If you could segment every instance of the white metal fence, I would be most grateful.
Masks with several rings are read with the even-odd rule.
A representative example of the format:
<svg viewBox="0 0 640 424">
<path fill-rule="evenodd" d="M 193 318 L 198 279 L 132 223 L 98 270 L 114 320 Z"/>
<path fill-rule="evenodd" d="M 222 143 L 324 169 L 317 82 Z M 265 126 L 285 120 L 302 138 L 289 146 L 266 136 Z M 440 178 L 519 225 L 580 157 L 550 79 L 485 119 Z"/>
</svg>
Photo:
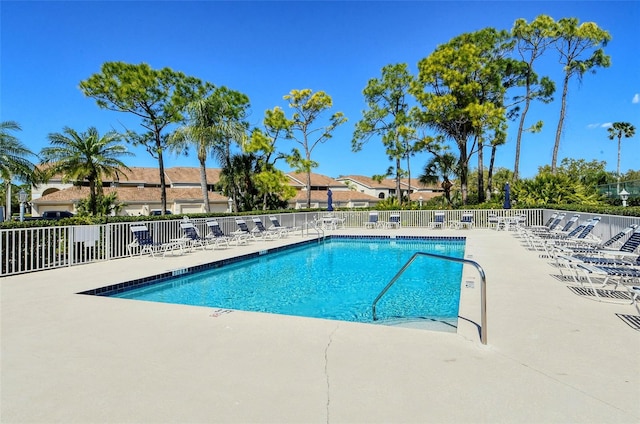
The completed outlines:
<svg viewBox="0 0 640 424">
<path fill-rule="evenodd" d="M 101 224 L 99 225 L 40 227 L 0 230 L 0 276 L 5 276 L 121 258 L 128 255 L 127 247 L 134 239 L 129 227 L 135 222 Z M 474 217 L 474 228 L 491 228 L 490 216 L 507 217 L 523 215 L 528 225 L 542 225 L 554 211 L 541 209 L 517 210 L 501 210 L 460 210 L 444 211 L 446 223 L 453 223 L 460 220 L 463 213 L 472 213 Z M 322 219 L 326 212 L 302 212 L 298 213 L 264 214 L 243 217 L 251 229 L 253 225 L 251 218 L 259 217 L 266 226 L 270 225 L 269 216 L 276 215 L 283 226 L 299 227 L 306 231 L 313 227 L 308 224 Z M 389 221 L 390 213 L 400 213 L 402 227 L 428 227 L 434 219 L 434 210 L 414 210 L 410 211 L 378 211 L 378 221 Z M 166 242 L 183 236 L 179 220 L 156 220 L 145 222 L 155 241 Z M 602 239 L 606 239 L 632 223 L 640 224 L 640 218 L 603 215 L 600 223 L 594 230 L 594 234 Z M 369 219 L 369 211 L 334 211 L 332 216 L 342 219 L 346 228 L 362 228 Z M 225 234 L 238 229 L 233 216 L 216 218 Z M 202 234 L 207 234 L 206 218 L 191 219 Z M 580 221 L 590 218 L 594 214 L 582 214 Z"/>
</svg>

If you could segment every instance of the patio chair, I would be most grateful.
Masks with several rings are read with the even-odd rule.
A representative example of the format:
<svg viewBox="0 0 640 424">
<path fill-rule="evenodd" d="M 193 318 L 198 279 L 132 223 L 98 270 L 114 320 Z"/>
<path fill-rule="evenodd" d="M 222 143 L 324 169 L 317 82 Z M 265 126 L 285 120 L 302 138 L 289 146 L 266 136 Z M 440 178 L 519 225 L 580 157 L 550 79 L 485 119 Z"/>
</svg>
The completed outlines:
<svg viewBox="0 0 640 424">
<path fill-rule="evenodd" d="M 500 218 L 495 214 L 489 214 L 488 217 L 487 221 L 488 225 L 490 228 L 494 228 L 496 231 L 499 230 L 505 226 L 505 222 L 504 218 Z"/>
<path fill-rule="evenodd" d="M 216 219 L 205 221 L 210 232 L 205 236 L 209 241 L 209 242 L 214 244 L 215 247 L 219 247 L 223 245 L 229 247 L 231 243 L 235 241 L 236 245 L 243 244 L 247 244 L 248 235 L 243 235 L 239 234 L 232 236 L 225 235 Z"/>
<path fill-rule="evenodd" d="M 204 250 L 207 244 L 207 240 L 201 237 L 196 227 L 192 222 L 183 220 L 180 224 L 180 226 L 183 232 L 183 237 L 181 240 L 185 245 L 187 247 L 193 249 L 199 246 Z"/>
<path fill-rule="evenodd" d="M 133 241 L 127 245 L 127 250 L 132 257 L 134 249 L 140 249 L 139 254 L 149 253 L 151 256 L 155 256 L 155 253 L 162 252 L 164 257 L 169 250 L 173 252 L 178 248 L 182 253 L 184 245 L 180 242 L 174 241 L 167 243 L 162 243 L 154 240 L 148 228 L 145 224 L 135 224 L 130 227 L 130 229 L 134 237 Z"/>
<path fill-rule="evenodd" d="M 378 221 L 378 212 L 369 212 L 369 219 L 368 221 L 364 223 L 364 228 L 377 228 L 381 225 Z"/>
<path fill-rule="evenodd" d="M 636 228 L 635 230 L 626 242 L 620 247 L 619 251 L 632 253 L 636 251 L 640 245 L 640 228 Z"/>
<path fill-rule="evenodd" d="M 528 231 L 534 233 L 544 233 L 552 231 L 565 219 L 566 213 L 557 213 L 551 216 L 554 218 L 549 220 L 542 226 L 531 226 L 527 228 Z"/>
<path fill-rule="evenodd" d="M 297 231 L 301 229 L 302 228 L 298 227 L 282 226 L 276 216 L 269 216 L 269 220 L 271 221 L 271 228 L 277 229 L 281 231 L 282 236 L 285 237 L 291 232 Z"/>
<path fill-rule="evenodd" d="M 626 243 L 622 241 L 627 235 L 635 230 L 639 226 L 636 224 L 632 224 L 622 230 L 604 242 L 599 242 L 592 240 L 585 240 L 574 245 L 566 244 L 559 249 L 564 253 L 573 255 L 576 254 L 600 254 L 601 251 L 604 254 L 609 251 L 619 252 L 619 249 Z M 612 246 L 619 244 L 617 243 L 621 243 L 618 249 L 613 249 Z"/>
<path fill-rule="evenodd" d="M 570 232 L 571 228 L 578 220 L 580 216 L 579 214 L 574 214 L 565 224 L 560 230 L 561 233 L 568 233 Z"/>
<path fill-rule="evenodd" d="M 236 218 L 235 221 L 238 228 L 237 230 L 230 233 L 233 236 L 243 236 L 248 240 L 256 240 L 256 237 L 253 233 L 249 228 L 245 220 L 240 218 Z"/>
<path fill-rule="evenodd" d="M 442 229 L 446 225 L 445 214 L 444 212 L 435 212 L 434 215 L 434 219 L 429 224 L 429 228 L 440 228 Z"/>
<path fill-rule="evenodd" d="M 473 214 L 471 213 L 463 213 L 459 221 L 455 222 L 452 223 L 450 227 L 453 228 L 459 229 L 464 228 L 469 228 L 469 229 L 473 228 L 474 223 L 473 222 Z"/>
<path fill-rule="evenodd" d="M 399 213 L 391 213 L 388 221 L 380 224 L 385 228 L 389 229 L 394 228 L 400 228 L 401 226 L 401 220 L 400 222 L 401 217 Z"/>
<path fill-rule="evenodd" d="M 593 294 L 599 301 L 620 303 L 620 301 L 631 304 L 635 303 L 637 298 L 629 287 L 636 287 L 640 282 L 640 268 L 627 266 L 605 265 L 598 265 L 581 262 L 577 262 L 575 268 L 581 271 L 590 287 L 589 295 Z M 602 290 L 608 285 L 614 286 L 612 291 L 606 291 Z M 626 290 L 622 292 L 616 290 L 621 286 Z M 578 277 L 576 280 L 584 287 L 585 286 Z"/>
<path fill-rule="evenodd" d="M 615 244 L 621 241 L 626 235 L 635 230 L 638 228 L 638 224 L 632 224 L 613 236 L 609 239 L 601 244 L 601 246 L 605 248 L 609 248 Z"/>
<path fill-rule="evenodd" d="M 555 240 L 562 244 L 563 240 L 567 242 L 575 242 L 580 243 L 590 235 L 594 227 L 600 222 L 601 218 L 599 217 L 595 217 L 583 222 L 572 230 L 568 232 L 558 231 L 557 232 L 553 231 L 552 232 L 538 235 L 540 237 L 547 240 Z"/>
<path fill-rule="evenodd" d="M 277 229 L 269 229 L 265 227 L 260 218 L 254 217 L 252 220 L 254 224 L 254 228 L 250 231 L 259 237 L 261 237 L 265 240 L 271 240 L 279 238 L 282 236 L 282 231 Z"/>
</svg>

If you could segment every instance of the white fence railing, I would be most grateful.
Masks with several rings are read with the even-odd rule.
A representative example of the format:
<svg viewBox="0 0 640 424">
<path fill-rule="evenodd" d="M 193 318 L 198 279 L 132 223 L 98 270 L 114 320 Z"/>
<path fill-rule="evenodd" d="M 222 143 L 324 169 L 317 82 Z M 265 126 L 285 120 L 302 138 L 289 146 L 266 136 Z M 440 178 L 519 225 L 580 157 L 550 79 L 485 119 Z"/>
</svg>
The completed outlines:
<svg viewBox="0 0 640 424">
<path fill-rule="evenodd" d="M 39 227 L 0 230 L 0 276 L 5 276 L 121 258 L 128 256 L 127 246 L 134 240 L 130 230 L 131 222 L 98 225 Z M 447 224 L 461 220 L 462 213 L 474 213 L 474 228 L 491 228 L 489 216 L 509 217 L 523 214 L 528 225 L 542 225 L 554 211 L 541 209 L 517 210 L 460 210 L 444 211 Z M 276 215 L 283 226 L 292 226 L 308 228 L 308 223 L 322 218 L 327 212 L 299 212 L 301 213 L 261 214 L 243 217 L 251 229 L 253 225 L 251 218 L 259 217 L 266 226 L 270 225 L 269 216 Z M 388 221 L 391 213 L 400 213 L 402 227 L 428 227 L 434 219 L 434 210 L 411 210 L 409 211 L 378 211 L 378 221 Z M 182 236 L 180 220 L 156 220 L 145 222 L 156 241 L 165 242 Z M 606 239 L 632 223 L 640 224 L 640 218 L 603 215 L 600 223 L 594 230 L 594 234 L 602 239 Z M 342 219 L 346 228 L 362 228 L 369 219 L 369 211 L 333 211 L 333 216 Z M 233 216 L 216 218 L 225 234 L 238 229 Z M 202 234 L 207 234 L 206 218 L 191 219 Z M 580 220 L 591 218 L 594 214 L 582 214 Z M 567 216 L 573 214 L 567 211 Z"/>
</svg>

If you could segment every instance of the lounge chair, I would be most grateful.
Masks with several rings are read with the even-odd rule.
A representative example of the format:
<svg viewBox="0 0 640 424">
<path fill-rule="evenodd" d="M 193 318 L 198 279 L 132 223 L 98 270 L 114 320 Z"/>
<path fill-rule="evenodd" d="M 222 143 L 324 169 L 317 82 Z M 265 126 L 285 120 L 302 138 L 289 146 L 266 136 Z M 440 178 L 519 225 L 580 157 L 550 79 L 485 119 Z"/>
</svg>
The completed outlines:
<svg viewBox="0 0 640 424">
<path fill-rule="evenodd" d="M 591 235 L 594 227 L 600 222 L 601 218 L 599 217 L 595 217 L 582 223 L 569 232 L 559 231 L 551 231 L 553 232 L 537 235 L 540 237 L 547 240 L 556 240 L 561 243 L 564 240 L 570 242 L 581 242 Z"/>
<path fill-rule="evenodd" d="M 440 228 L 442 229 L 446 225 L 445 214 L 444 212 L 435 212 L 434 215 L 434 219 L 429 224 L 429 228 Z"/>
<path fill-rule="evenodd" d="M 504 218 L 500 218 L 496 215 L 494 214 L 490 214 L 489 213 L 487 222 L 490 228 L 494 228 L 495 230 L 499 230 L 505 226 L 505 222 Z"/>
<path fill-rule="evenodd" d="M 192 222 L 183 220 L 180 224 L 180 226 L 183 232 L 183 237 L 180 241 L 184 243 L 186 247 L 193 249 L 199 246 L 204 250 L 207 244 L 207 240 L 201 237 L 196 227 Z"/>
<path fill-rule="evenodd" d="M 255 235 L 253 236 L 261 237 L 265 240 L 271 240 L 279 238 L 282 236 L 282 230 L 276 229 L 269 229 L 265 227 L 260 218 L 254 217 L 252 220 L 254 224 L 254 228 L 250 231 Z"/>
<path fill-rule="evenodd" d="M 618 303 L 622 302 L 631 304 L 635 303 L 637 298 L 629 287 L 637 287 L 640 283 L 640 267 L 604 265 L 596 265 L 580 262 L 575 263 L 575 269 L 581 271 L 590 287 L 589 295 L 593 294 L 599 301 L 613 302 Z M 609 284 L 614 285 L 613 291 L 605 292 L 603 289 Z M 623 292 L 616 291 L 621 286 L 627 289 Z M 577 276 L 576 280 L 585 288 L 584 284 Z"/>
<path fill-rule="evenodd" d="M 459 229 L 464 228 L 473 228 L 474 223 L 473 222 L 473 214 L 471 213 L 463 213 L 459 221 L 455 222 L 452 223 L 450 227 L 453 228 Z"/>
<path fill-rule="evenodd" d="M 601 246 L 605 248 L 609 248 L 613 246 L 615 244 L 620 242 L 626 235 L 635 230 L 638 228 L 638 224 L 632 224 L 613 236 L 608 240 L 604 242 Z"/>
<path fill-rule="evenodd" d="M 400 222 L 401 217 L 399 213 L 391 213 L 388 221 L 380 224 L 385 228 L 389 229 L 394 228 L 400 228 L 401 226 L 401 220 Z"/>
<path fill-rule="evenodd" d="M 256 236 L 253 233 L 249 228 L 245 220 L 240 218 L 236 218 L 235 221 L 238 228 L 237 230 L 232 232 L 231 235 L 234 236 L 242 236 L 246 237 L 247 240 L 256 240 Z"/>
<path fill-rule="evenodd" d="M 126 246 L 130 256 L 133 256 L 134 249 L 140 249 L 139 254 L 149 253 L 151 256 L 155 256 L 155 253 L 162 252 L 164 257 L 168 251 L 173 252 L 179 248 L 182 254 L 184 244 L 178 241 L 174 241 L 167 243 L 162 243 L 154 240 L 148 228 L 145 224 L 135 224 L 130 227 L 130 229 L 134 237 L 133 241 Z"/>
<path fill-rule="evenodd" d="M 565 224 L 560 230 L 561 233 L 568 233 L 570 232 L 571 228 L 578 220 L 580 216 L 579 214 L 574 214 Z"/>
<path fill-rule="evenodd" d="M 619 232 L 604 242 L 597 242 L 593 240 L 585 240 L 573 246 L 569 245 L 563 245 L 560 249 L 563 253 L 572 255 L 577 254 L 598 254 L 601 252 L 607 253 L 606 252 L 612 250 L 612 249 L 614 245 L 620 244 L 619 249 L 613 249 L 614 251 L 618 251 L 626 242 L 624 240 L 627 235 L 635 230 L 639 226 L 636 224 L 632 224 Z"/>
<path fill-rule="evenodd" d="M 364 223 L 364 228 L 377 228 L 381 225 L 378 221 L 378 212 L 369 212 L 369 219 L 368 221 Z"/>
<path fill-rule="evenodd" d="M 562 221 L 565 217 L 567 213 L 557 213 L 552 215 L 552 219 L 548 220 L 543 226 L 533 226 L 527 227 L 527 230 L 534 233 L 541 233 L 553 231 Z"/>
<path fill-rule="evenodd" d="M 269 220 L 270 220 L 272 225 L 269 228 L 277 229 L 281 231 L 282 236 L 285 237 L 291 232 L 297 231 L 301 229 L 302 228 L 298 227 L 282 226 L 276 216 L 269 216 Z"/>
<path fill-rule="evenodd" d="M 236 245 L 243 244 L 247 244 L 248 235 L 246 236 L 240 235 L 240 234 L 232 236 L 225 235 L 220 226 L 217 220 L 208 220 L 206 223 L 209 229 L 209 233 L 205 237 L 210 241 L 208 242 L 213 243 L 215 247 L 219 247 L 224 246 L 229 247 L 231 243 L 235 241 Z"/>
<path fill-rule="evenodd" d="M 618 250 L 612 249 L 595 249 L 588 252 L 584 251 L 572 251 L 569 249 L 558 249 L 557 253 L 554 257 L 561 273 L 563 267 L 570 268 L 575 268 L 575 264 L 588 264 L 591 266 L 625 266 L 640 267 L 640 255 L 634 253 L 640 244 L 640 229 L 637 228 L 632 235 Z"/>
</svg>

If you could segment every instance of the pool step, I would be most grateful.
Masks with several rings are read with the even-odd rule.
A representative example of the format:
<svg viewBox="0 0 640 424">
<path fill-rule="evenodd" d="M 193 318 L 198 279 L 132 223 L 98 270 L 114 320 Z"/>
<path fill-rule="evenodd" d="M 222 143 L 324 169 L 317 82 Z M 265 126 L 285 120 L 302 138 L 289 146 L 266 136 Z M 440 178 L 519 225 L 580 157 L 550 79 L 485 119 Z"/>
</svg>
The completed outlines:
<svg viewBox="0 0 640 424">
<path fill-rule="evenodd" d="M 431 318 L 415 317 L 408 318 L 392 318 L 375 322 L 382 325 L 408 328 L 421 329 L 434 331 L 451 332 L 455 333 L 457 330 L 457 319 L 448 320 Z"/>
</svg>

